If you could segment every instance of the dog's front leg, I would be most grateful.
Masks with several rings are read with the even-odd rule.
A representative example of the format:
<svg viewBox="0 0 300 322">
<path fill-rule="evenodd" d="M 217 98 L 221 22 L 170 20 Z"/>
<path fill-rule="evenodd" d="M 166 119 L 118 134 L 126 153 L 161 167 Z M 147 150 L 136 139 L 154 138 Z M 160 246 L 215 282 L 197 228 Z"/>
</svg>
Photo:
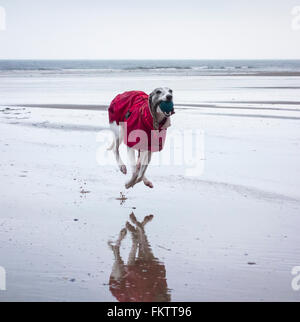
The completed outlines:
<svg viewBox="0 0 300 322">
<path fill-rule="evenodd" d="M 130 189 L 129 188 L 134 186 L 136 183 L 136 181 L 138 177 L 138 171 L 135 171 L 132 175 L 131 179 L 125 184 L 126 189 Z"/>
<path fill-rule="evenodd" d="M 144 176 L 151 159 L 152 153 L 149 151 L 142 151 L 139 156 L 135 170 L 132 175 L 131 179 L 127 182 L 125 186 L 127 189 L 134 186 L 137 183 L 143 180 L 145 184 L 151 188 L 153 188 L 153 184 Z"/>
<path fill-rule="evenodd" d="M 145 185 L 151 188 L 153 188 L 153 185 L 145 176 L 146 171 L 151 160 L 152 154 L 150 151 L 142 151 L 140 157 L 140 167 L 137 179 L 136 178 L 136 183 L 137 183 L 143 180 Z"/>
<path fill-rule="evenodd" d="M 129 255 L 127 265 L 134 265 L 135 263 L 137 250 L 138 248 L 138 239 L 137 230 L 128 222 L 127 221 L 126 226 L 127 230 L 131 232 L 132 242 L 132 246 Z"/>
<path fill-rule="evenodd" d="M 136 235 L 139 241 L 139 252 L 138 257 L 143 260 L 150 261 L 148 260 L 152 260 L 155 258 L 153 254 L 144 229 L 145 225 L 153 219 L 153 215 L 145 216 L 143 221 L 142 223 L 137 220 L 133 212 L 130 215 L 130 219 L 136 226 Z M 126 227 L 129 231 L 128 226 L 128 221 Z"/>
</svg>

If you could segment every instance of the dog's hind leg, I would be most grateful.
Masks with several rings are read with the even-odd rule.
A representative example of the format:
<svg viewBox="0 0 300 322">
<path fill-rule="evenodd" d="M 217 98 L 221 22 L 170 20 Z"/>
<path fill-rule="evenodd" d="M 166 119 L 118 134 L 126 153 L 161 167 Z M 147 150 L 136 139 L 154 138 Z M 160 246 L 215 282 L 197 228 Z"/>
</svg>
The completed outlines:
<svg viewBox="0 0 300 322">
<path fill-rule="evenodd" d="M 116 160 L 118 164 L 120 170 L 123 174 L 127 174 L 127 170 L 126 166 L 123 162 L 120 156 L 119 149 L 120 144 L 122 143 L 122 139 L 119 137 L 117 138 L 116 139 L 116 143 L 114 148 L 113 149 L 113 150 L 115 154 Z"/>
<path fill-rule="evenodd" d="M 114 123 L 111 123 L 110 126 L 112 131 L 114 135 L 114 141 L 111 147 L 115 155 L 116 160 L 120 170 L 123 174 L 126 174 L 127 173 L 127 169 L 125 165 L 120 156 L 119 149 L 119 147 L 123 141 L 124 133 L 123 128 Z"/>
</svg>

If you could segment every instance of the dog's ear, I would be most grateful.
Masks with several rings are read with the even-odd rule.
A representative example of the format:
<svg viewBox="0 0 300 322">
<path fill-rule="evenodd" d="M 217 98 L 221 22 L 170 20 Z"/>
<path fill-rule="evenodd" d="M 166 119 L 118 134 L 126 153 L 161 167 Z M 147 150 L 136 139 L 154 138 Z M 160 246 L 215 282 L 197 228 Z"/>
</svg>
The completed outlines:
<svg viewBox="0 0 300 322">
<path fill-rule="evenodd" d="M 149 99 L 150 109 L 152 106 L 152 100 L 154 93 L 154 91 L 152 91 L 149 95 Z"/>
<path fill-rule="evenodd" d="M 151 111 L 153 119 L 153 126 L 154 130 L 158 130 L 159 128 L 158 118 L 157 113 L 157 105 L 153 103 L 153 99 L 152 99 L 155 93 L 155 91 L 154 91 L 149 94 L 149 107 Z"/>
</svg>

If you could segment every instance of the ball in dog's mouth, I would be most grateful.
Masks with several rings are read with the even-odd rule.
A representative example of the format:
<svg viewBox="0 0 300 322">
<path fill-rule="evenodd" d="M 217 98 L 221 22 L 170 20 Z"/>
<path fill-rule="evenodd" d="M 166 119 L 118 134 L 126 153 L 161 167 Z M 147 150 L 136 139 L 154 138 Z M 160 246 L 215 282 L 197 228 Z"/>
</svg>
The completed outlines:
<svg viewBox="0 0 300 322">
<path fill-rule="evenodd" d="M 173 112 L 174 110 L 174 105 L 172 101 L 161 101 L 159 105 L 161 110 L 162 110 L 163 113 L 164 111 L 165 116 L 169 117 Z"/>
</svg>

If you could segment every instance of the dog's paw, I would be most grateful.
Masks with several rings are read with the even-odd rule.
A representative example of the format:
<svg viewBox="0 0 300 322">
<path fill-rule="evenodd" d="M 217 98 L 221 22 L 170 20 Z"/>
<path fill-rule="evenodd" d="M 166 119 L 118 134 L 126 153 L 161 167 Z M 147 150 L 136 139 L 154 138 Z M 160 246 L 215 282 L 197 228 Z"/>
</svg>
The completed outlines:
<svg viewBox="0 0 300 322">
<path fill-rule="evenodd" d="M 130 217 L 130 220 L 135 224 L 139 223 L 138 222 L 136 217 L 133 212 L 132 212 L 129 217 Z"/>
<path fill-rule="evenodd" d="M 131 181 L 129 181 L 125 184 L 125 188 L 128 189 L 134 186 L 137 182 L 136 177 L 134 177 L 129 180 Z"/>
<path fill-rule="evenodd" d="M 143 225 L 142 223 L 138 221 L 133 212 L 130 214 L 130 219 L 132 222 L 132 223 L 136 225 L 137 229 L 139 229 L 143 230 Z"/>
<path fill-rule="evenodd" d="M 121 172 L 126 175 L 127 173 L 127 169 L 125 165 L 122 165 L 119 167 Z"/>
<path fill-rule="evenodd" d="M 149 216 L 145 216 L 143 222 L 142 221 L 142 226 L 144 226 L 153 219 L 154 216 L 152 215 L 147 215 Z"/>
<path fill-rule="evenodd" d="M 150 188 L 152 189 L 154 187 L 151 181 L 147 180 L 144 180 L 144 184 Z"/>
<path fill-rule="evenodd" d="M 133 187 L 134 184 L 130 182 L 125 184 L 125 188 L 128 189 L 132 187 Z"/>
</svg>

